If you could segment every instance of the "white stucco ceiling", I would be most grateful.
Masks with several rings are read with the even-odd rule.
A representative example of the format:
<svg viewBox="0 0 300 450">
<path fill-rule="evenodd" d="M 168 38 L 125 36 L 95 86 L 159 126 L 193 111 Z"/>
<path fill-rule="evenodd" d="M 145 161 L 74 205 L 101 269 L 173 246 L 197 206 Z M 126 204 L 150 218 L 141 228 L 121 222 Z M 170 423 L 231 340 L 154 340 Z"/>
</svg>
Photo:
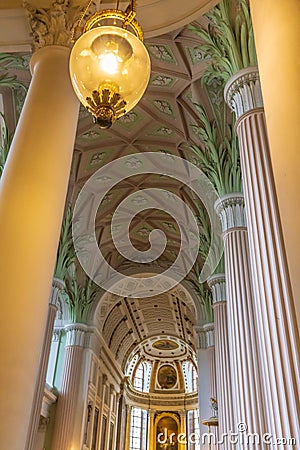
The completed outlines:
<svg viewBox="0 0 300 450">
<path fill-rule="evenodd" d="M 142 26 L 146 37 L 152 37 L 166 33 L 185 25 L 196 19 L 201 15 L 206 12 L 216 4 L 219 0 L 190 0 L 186 1 L 176 0 L 141 0 L 137 2 L 137 17 Z M 0 4 L 0 9 L 15 9 L 22 8 L 23 0 L 2 0 Z M 39 8 L 48 8 L 56 0 L 30 0 L 29 3 Z M 99 8 L 115 8 L 117 3 L 106 0 L 101 0 Z M 81 0 L 71 0 L 70 3 L 72 6 L 85 5 L 89 2 Z M 129 2 L 120 0 L 120 9 L 125 9 Z"/>
</svg>

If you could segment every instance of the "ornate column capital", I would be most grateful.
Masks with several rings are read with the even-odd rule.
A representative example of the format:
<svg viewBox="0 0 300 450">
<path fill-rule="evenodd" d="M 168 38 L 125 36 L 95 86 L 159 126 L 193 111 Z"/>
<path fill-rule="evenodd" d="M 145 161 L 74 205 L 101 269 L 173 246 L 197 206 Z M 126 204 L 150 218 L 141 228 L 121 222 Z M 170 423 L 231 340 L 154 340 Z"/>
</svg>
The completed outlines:
<svg viewBox="0 0 300 450">
<path fill-rule="evenodd" d="M 52 341 L 55 342 L 59 342 L 60 339 L 62 334 L 62 329 L 60 328 L 54 328 L 53 330 Z"/>
<path fill-rule="evenodd" d="M 87 332 L 88 328 L 85 324 L 81 324 L 75 323 L 77 324 L 70 324 L 65 326 L 66 336 L 66 346 L 75 346 L 84 347 L 85 345 L 85 339 Z"/>
<path fill-rule="evenodd" d="M 231 229 L 242 228 L 246 228 L 246 215 L 245 210 L 244 197 L 242 193 L 231 193 L 221 197 L 221 198 L 216 201 L 215 206 L 215 210 L 219 216 L 221 220 L 222 228 L 223 232 L 227 231 Z"/>
<path fill-rule="evenodd" d="M 226 292 L 226 281 L 225 274 L 215 274 L 208 278 L 207 282 L 212 292 L 212 296 L 213 306 L 215 306 L 221 303 L 226 303 L 227 299 Z"/>
<path fill-rule="evenodd" d="M 195 330 L 198 336 L 198 348 L 201 349 L 206 349 L 212 347 L 214 347 L 215 343 L 214 342 L 214 323 L 209 323 L 199 327 L 195 327 Z"/>
<path fill-rule="evenodd" d="M 105 385 L 106 385 L 106 384 L 108 380 L 108 376 L 105 374 L 103 374 L 102 377 L 102 384 Z"/>
<path fill-rule="evenodd" d="M 132 409 L 132 405 L 127 404 L 125 405 L 126 409 L 126 413 L 129 414 L 130 414 Z"/>
<path fill-rule="evenodd" d="M 52 282 L 52 287 L 50 295 L 50 304 L 52 304 L 56 306 L 59 310 L 60 304 L 60 298 L 61 294 L 65 289 L 65 283 L 61 280 L 54 278 Z"/>
<path fill-rule="evenodd" d="M 68 308 L 66 302 L 66 296 L 65 285 L 64 281 L 61 280 L 57 278 L 53 278 L 51 291 L 50 295 L 50 299 L 49 303 L 56 306 L 57 310 L 57 311 L 56 319 L 63 320 L 61 319 L 68 320 L 69 318 L 69 313 Z"/>
<path fill-rule="evenodd" d="M 70 0 L 53 0 L 50 9 L 36 8 L 26 1 L 23 2 L 23 6 L 27 11 L 31 30 L 33 38 L 33 49 L 37 50 L 43 47 L 51 45 L 56 45 L 70 47 L 72 46 L 72 33 L 73 27 L 80 15 L 82 7 L 70 7 Z"/>
<path fill-rule="evenodd" d="M 263 108 L 263 102 L 260 82 L 258 68 L 254 66 L 241 70 L 231 77 L 225 85 L 224 94 L 225 101 L 236 115 L 236 120 L 244 114 L 254 109 Z"/>
<path fill-rule="evenodd" d="M 155 409 L 151 409 L 151 408 L 148 410 L 150 419 L 154 419 L 156 411 Z"/>
</svg>

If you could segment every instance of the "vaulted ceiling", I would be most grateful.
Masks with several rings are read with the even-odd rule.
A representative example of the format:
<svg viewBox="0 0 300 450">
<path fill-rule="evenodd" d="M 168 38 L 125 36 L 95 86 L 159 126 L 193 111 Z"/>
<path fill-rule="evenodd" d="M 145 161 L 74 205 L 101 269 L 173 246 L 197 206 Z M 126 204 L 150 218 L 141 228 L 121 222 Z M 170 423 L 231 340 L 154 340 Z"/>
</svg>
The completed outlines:
<svg viewBox="0 0 300 450">
<path fill-rule="evenodd" d="M 196 312 L 189 295 L 183 287 L 179 286 L 167 293 L 141 299 L 117 296 L 109 293 L 105 294 L 97 311 L 95 324 L 100 331 L 108 347 L 115 356 L 120 365 L 124 368 L 128 359 L 137 351 L 147 359 L 162 359 L 167 360 L 188 358 L 196 351 L 196 343 L 194 327 L 196 316 Z M 159 339 L 171 341 L 174 345 L 170 349 L 158 348 L 155 344 Z"/>
<path fill-rule="evenodd" d="M 149 188 L 157 188 L 169 192 L 169 201 L 176 201 L 176 195 L 191 207 L 196 215 L 196 205 L 200 203 L 186 185 L 167 176 L 153 174 L 132 176 L 132 167 L 138 169 L 142 163 L 137 154 L 142 152 L 158 152 L 171 161 L 173 156 L 183 158 L 193 163 L 197 162 L 195 155 L 189 147 L 192 143 L 201 146 L 196 130 L 192 126 L 199 124 L 193 102 L 197 102 L 209 106 L 205 92 L 201 85 L 201 79 L 206 63 L 204 55 L 199 47 L 199 41 L 188 29 L 184 28 L 162 36 L 147 39 L 146 43 L 151 59 L 151 80 L 143 98 L 134 109 L 114 123 L 111 129 L 103 131 L 93 124 L 89 113 L 81 108 L 79 120 L 69 195 L 69 199 L 74 203 L 84 184 L 94 172 L 114 160 L 127 155 L 133 155 L 124 162 L 123 171 L 123 180 L 105 196 L 98 211 L 96 222 L 96 233 L 101 250 L 110 264 L 116 268 L 129 267 L 123 256 L 115 252 L 111 237 L 111 218 L 121 201 L 134 192 L 141 192 L 133 201 L 142 204 L 147 202 L 142 190 Z M 163 209 L 147 209 L 133 217 L 130 226 L 130 238 L 133 246 L 142 251 L 149 247 L 149 233 L 156 228 L 160 229 L 166 234 L 168 245 L 159 261 L 173 263 L 180 248 L 180 237 L 178 227 L 174 219 Z M 122 239 L 122 230 L 119 230 L 119 238 Z"/>
<path fill-rule="evenodd" d="M 166 201 L 171 202 L 178 197 L 196 213 L 199 201 L 186 185 L 165 174 L 139 174 L 132 176 L 132 167 L 139 167 L 140 162 L 138 153 L 158 152 L 167 160 L 178 156 L 197 165 L 197 159 L 189 148 L 190 144 L 201 145 L 194 125 L 199 125 L 194 102 L 199 103 L 210 109 L 205 89 L 201 88 L 201 78 L 207 62 L 199 44 L 199 39 L 184 26 L 158 36 L 146 30 L 145 44 L 150 54 L 152 69 L 150 83 L 143 98 L 135 108 L 113 124 L 110 130 L 101 130 L 93 123 L 90 115 L 84 108 L 80 109 L 76 140 L 67 201 L 74 205 L 79 193 L 87 180 L 99 169 L 114 160 L 124 156 L 129 156 L 124 164 L 122 181 L 107 193 L 98 209 L 96 221 L 96 235 L 101 252 L 110 265 L 120 271 L 131 271 L 138 274 L 171 265 L 180 251 L 181 236 L 175 220 L 164 209 L 152 208 L 146 209 L 132 217 L 129 230 L 131 243 L 137 250 L 144 251 L 149 248 L 149 233 L 156 228 L 162 230 L 167 238 L 166 248 L 158 260 L 151 265 L 129 261 L 116 250 L 112 238 L 111 219 L 121 201 L 134 192 L 139 194 L 134 198 L 137 203 L 145 203 L 143 189 L 156 188 L 166 191 Z M 196 346 L 193 327 L 196 323 L 196 314 L 188 294 L 171 292 L 142 299 L 106 294 L 98 311 L 97 323 L 108 346 L 123 367 L 134 345 L 142 345 L 148 355 L 155 354 L 150 340 L 165 336 L 176 338 L 184 354 Z M 190 1 L 190 10 L 185 14 L 201 25 L 206 25 L 206 19 L 202 17 L 199 2 Z M 31 78 L 27 66 L 19 68 L 6 68 L 9 72 L 28 84 Z M 13 104 L 7 92 L 6 111 L 9 124 L 13 123 Z M 24 98 L 22 90 L 18 90 L 15 107 L 19 110 Z M 18 6 L 20 2 L 8 0 L 9 7 Z M 144 6 L 156 7 L 155 2 L 148 0 Z M 211 6 L 217 2 L 204 2 L 204 8 Z M 118 232 L 122 242 L 122 223 Z M 198 265 L 202 264 L 198 257 Z"/>
</svg>

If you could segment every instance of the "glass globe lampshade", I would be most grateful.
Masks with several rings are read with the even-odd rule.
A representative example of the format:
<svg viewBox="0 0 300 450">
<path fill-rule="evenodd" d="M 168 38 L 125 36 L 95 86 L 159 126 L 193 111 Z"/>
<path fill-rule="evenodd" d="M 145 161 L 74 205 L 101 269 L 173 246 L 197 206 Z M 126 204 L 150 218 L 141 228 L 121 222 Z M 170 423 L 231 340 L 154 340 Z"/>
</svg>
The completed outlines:
<svg viewBox="0 0 300 450">
<path fill-rule="evenodd" d="M 144 94 L 150 78 L 150 60 L 147 50 L 139 38 L 127 30 L 114 26 L 100 26 L 85 32 L 75 43 L 70 56 L 70 73 L 72 84 L 76 94 L 80 101 L 94 116 L 94 121 L 102 128 L 109 128 L 116 119 L 131 110 L 138 102 Z"/>
</svg>

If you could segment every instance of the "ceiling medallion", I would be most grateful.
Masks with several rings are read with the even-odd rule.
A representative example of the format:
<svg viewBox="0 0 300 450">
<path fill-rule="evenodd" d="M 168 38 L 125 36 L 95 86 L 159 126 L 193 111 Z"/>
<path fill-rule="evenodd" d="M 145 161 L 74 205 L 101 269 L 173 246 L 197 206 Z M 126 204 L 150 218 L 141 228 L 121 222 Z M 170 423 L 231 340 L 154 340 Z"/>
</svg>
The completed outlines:
<svg viewBox="0 0 300 450">
<path fill-rule="evenodd" d="M 179 346 L 176 342 L 169 340 L 165 339 L 161 339 L 156 341 L 151 345 L 156 349 L 166 351 L 170 350 L 174 350 L 178 348 Z"/>
</svg>

